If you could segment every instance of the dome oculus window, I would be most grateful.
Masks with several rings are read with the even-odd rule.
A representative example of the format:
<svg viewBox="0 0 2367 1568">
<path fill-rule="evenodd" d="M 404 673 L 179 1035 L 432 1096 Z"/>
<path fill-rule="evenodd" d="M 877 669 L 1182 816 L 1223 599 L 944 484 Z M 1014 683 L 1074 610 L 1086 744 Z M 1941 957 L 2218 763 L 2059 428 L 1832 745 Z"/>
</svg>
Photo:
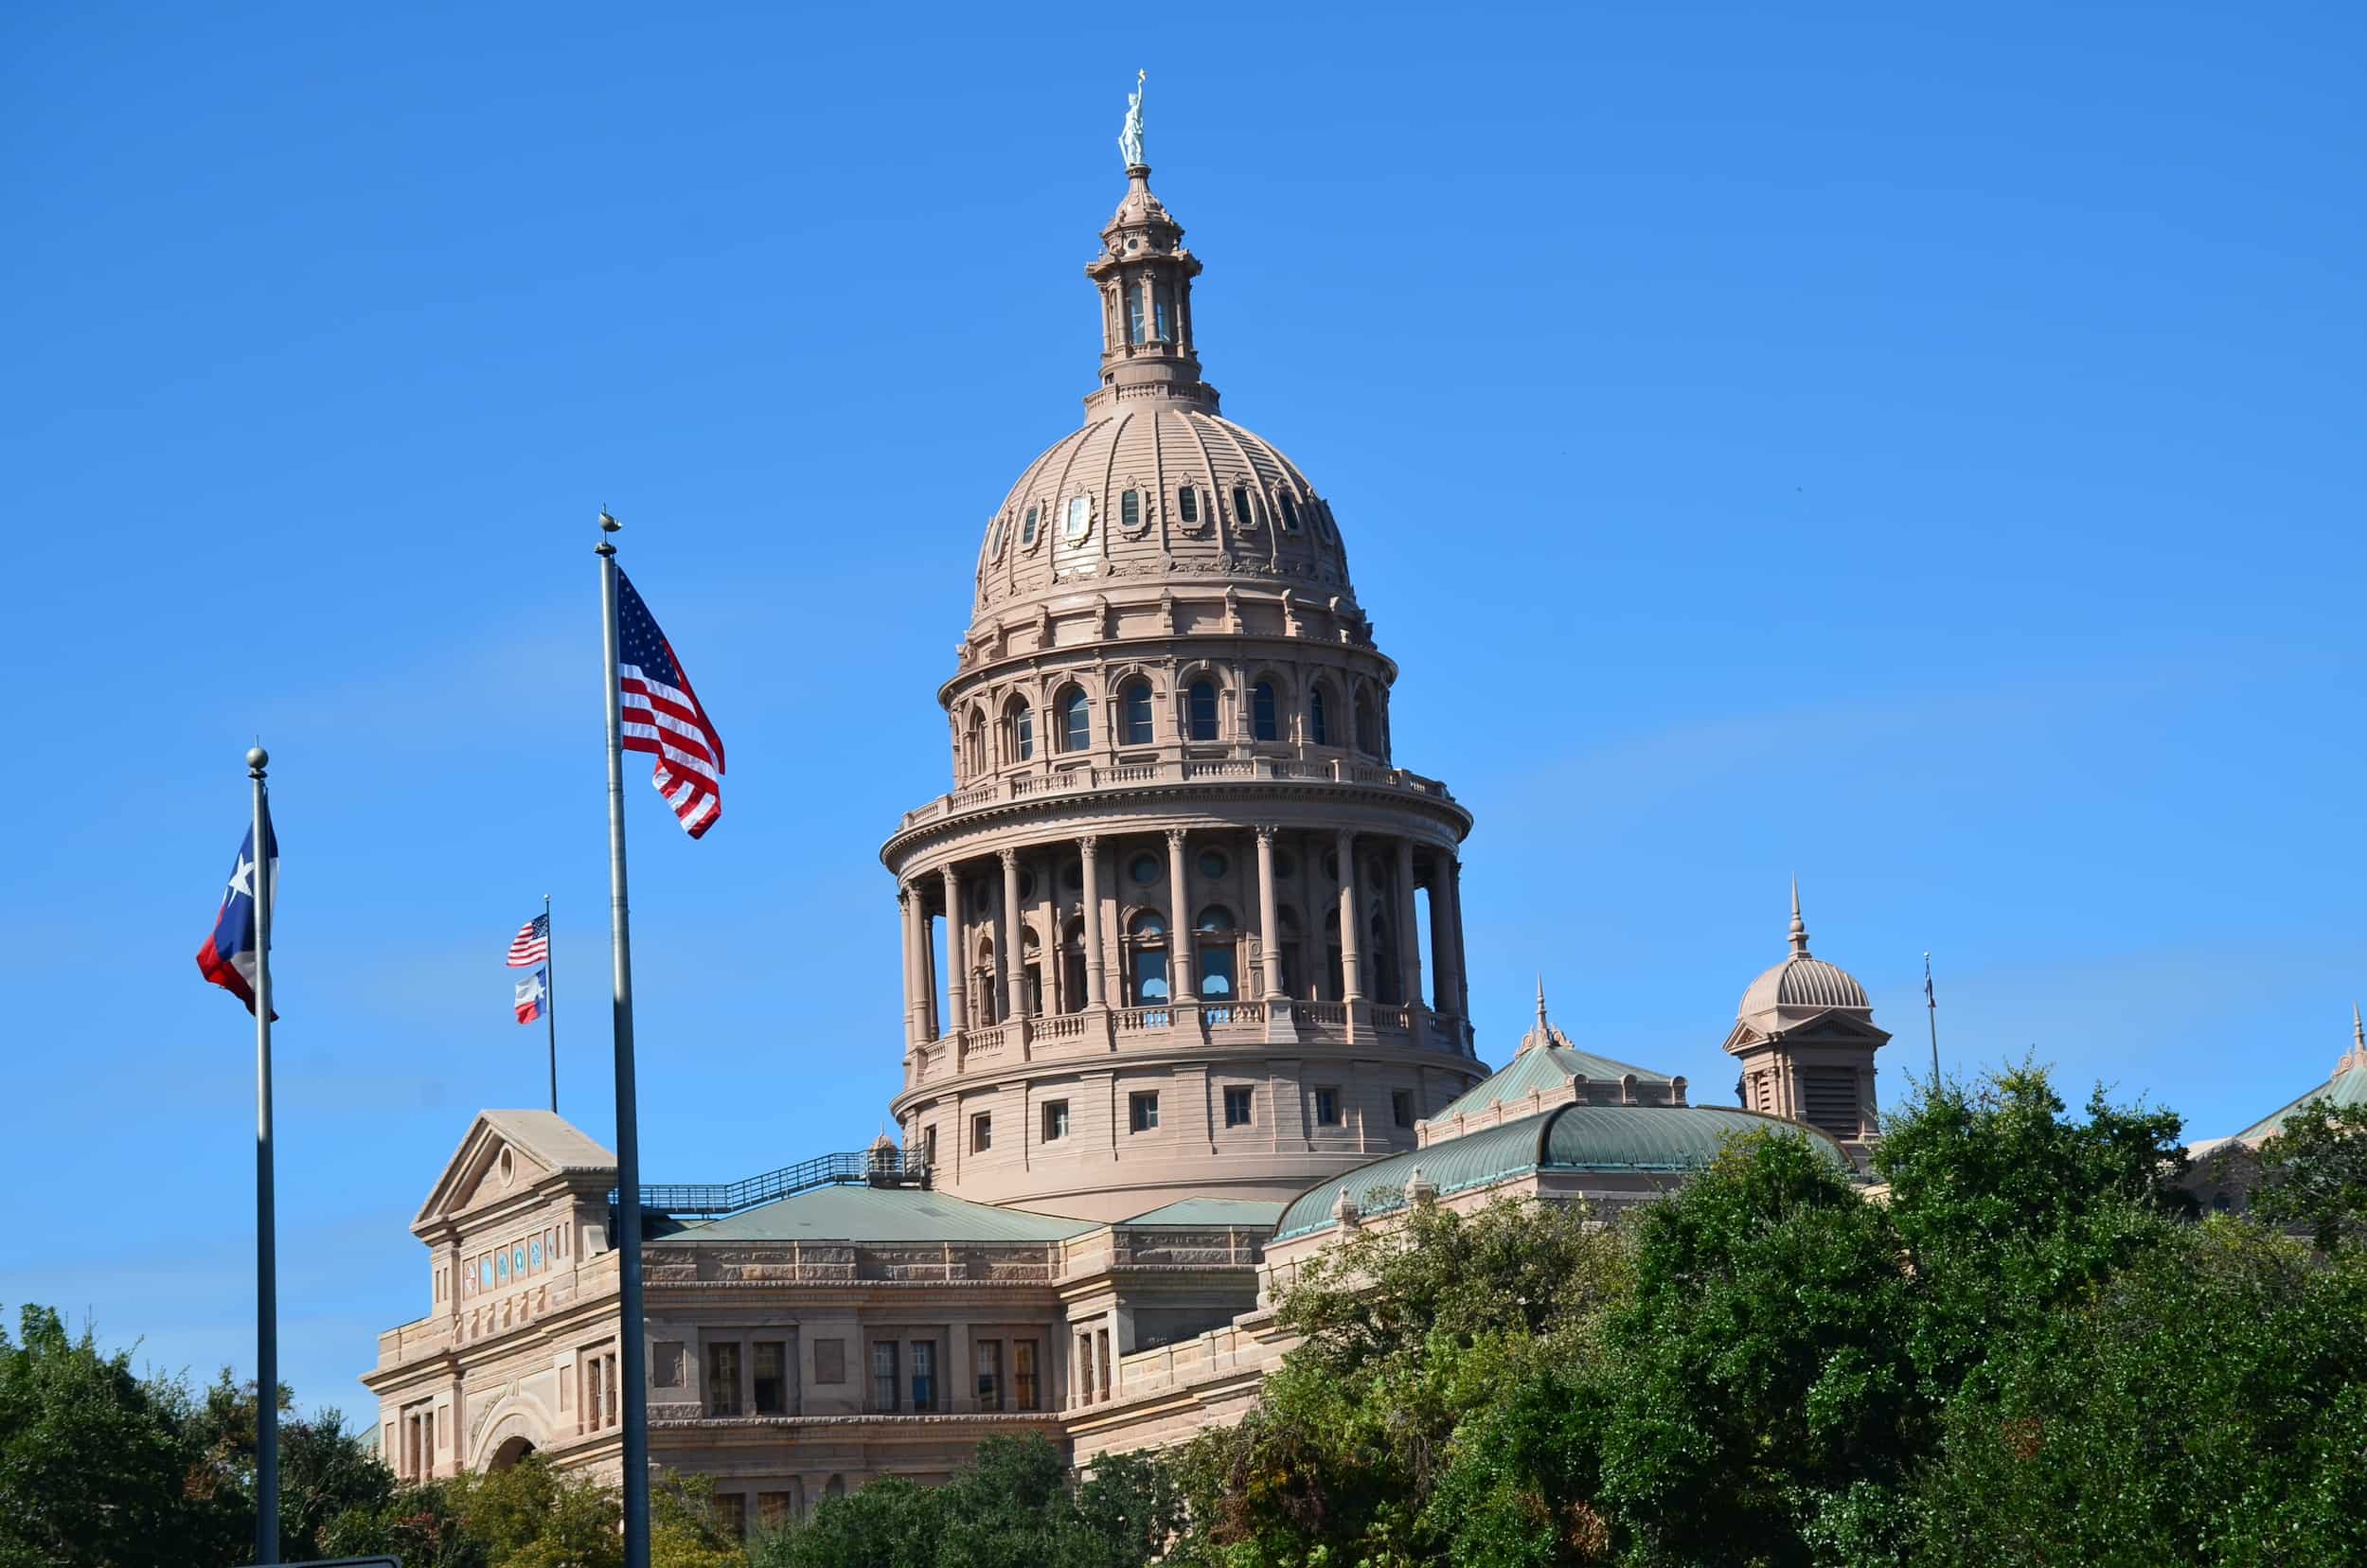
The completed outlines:
<svg viewBox="0 0 2367 1568">
<path fill-rule="evenodd" d="M 1219 879 L 1225 876 L 1230 868 L 1229 859 L 1221 849 L 1211 847 L 1201 851 L 1196 861 L 1196 867 L 1200 875 L 1210 880 Z"/>
<path fill-rule="evenodd" d="M 1129 871 L 1131 878 L 1138 885 L 1149 885 L 1158 882 L 1162 873 L 1161 864 L 1157 856 L 1148 853 L 1137 854 L 1130 862 Z"/>
<path fill-rule="evenodd" d="M 1064 530 L 1066 540 L 1073 544 L 1083 543 L 1090 533 L 1093 522 L 1093 505 L 1090 497 L 1077 496 L 1067 502 Z"/>
<path fill-rule="evenodd" d="M 1020 542 L 1023 548 L 1034 547 L 1038 538 L 1040 515 L 1040 507 L 1030 506 L 1024 514 Z"/>
<path fill-rule="evenodd" d="M 1181 522 L 1187 526 L 1197 526 L 1201 520 L 1201 508 L 1199 492 L 1194 486 L 1185 485 L 1178 488 L 1178 514 Z"/>
</svg>

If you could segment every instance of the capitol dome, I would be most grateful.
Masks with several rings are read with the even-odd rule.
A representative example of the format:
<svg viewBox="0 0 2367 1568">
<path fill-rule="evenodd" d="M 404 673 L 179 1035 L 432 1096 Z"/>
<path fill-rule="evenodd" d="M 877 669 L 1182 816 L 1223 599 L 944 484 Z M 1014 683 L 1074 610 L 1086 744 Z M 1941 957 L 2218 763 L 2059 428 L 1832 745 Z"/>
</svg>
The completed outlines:
<svg viewBox="0 0 2367 1568">
<path fill-rule="evenodd" d="M 1761 973 L 1747 989 L 1737 1007 L 1737 1018 L 1747 1020 L 1773 1015 L 1779 1009 L 1812 1009 L 1851 1008 L 1871 1011 L 1871 1002 L 1861 984 L 1843 969 L 1810 955 L 1795 882 L 1792 892 L 1792 908 L 1789 939 L 1792 951 L 1784 961 Z"/>
<path fill-rule="evenodd" d="M 1014 608 L 1095 593 L 1113 599 L 1155 597 L 1172 588 L 1237 587 L 1249 595 L 1356 615 L 1344 546 L 1330 508 L 1303 472 L 1265 438 L 1221 416 L 1219 393 L 1201 378 L 1195 343 L 1190 285 L 1201 264 L 1182 242 L 1183 230 L 1149 188 L 1148 167 L 1130 167 L 1128 191 L 1102 232 L 1102 249 L 1084 269 L 1100 293 L 1103 346 L 1096 387 L 1085 400 L 1086 423 L 1030 462 L 985 525 L 977 562 L 976 630 L 1006 620 Z"/>
</svg>

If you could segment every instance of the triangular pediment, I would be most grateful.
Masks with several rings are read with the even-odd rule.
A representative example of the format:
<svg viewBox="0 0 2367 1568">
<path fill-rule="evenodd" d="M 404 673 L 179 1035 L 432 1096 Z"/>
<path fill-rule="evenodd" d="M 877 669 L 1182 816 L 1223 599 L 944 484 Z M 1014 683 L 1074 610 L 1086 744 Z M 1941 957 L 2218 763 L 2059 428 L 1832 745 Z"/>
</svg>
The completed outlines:
<svg viewBox="0 0 2367 1568">
<path fill-rule="evenodd" d="M 481 1111 L 412 1222 L 414 1231 L 507 1202 L 557 1178 L 589 1178 L 594 1185 L 613 1180 L 616 1162 L 609 1151 L 554 1113 L 536 1111 Z"/>
</svg>

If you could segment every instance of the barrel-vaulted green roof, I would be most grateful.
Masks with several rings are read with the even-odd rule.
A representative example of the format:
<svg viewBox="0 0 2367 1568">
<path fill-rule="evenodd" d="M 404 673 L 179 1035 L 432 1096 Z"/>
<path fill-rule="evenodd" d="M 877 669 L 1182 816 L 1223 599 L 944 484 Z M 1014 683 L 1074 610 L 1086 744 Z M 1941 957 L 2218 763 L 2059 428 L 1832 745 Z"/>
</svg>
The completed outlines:
<svg viewBox="0 0 2367 1568">
<path fill-rule="evenodd" d="M 1450 1120 L 1458 1112 L 1471 1115 L 1497 1104 L 1523 1100 L 1534 1091 L 1550 1093 L 1560 1089 L 1575 1077 L 1614 1083 L 1629 1074 L 1646 1083 L 1669 1084 L 1670 1076 L 1562 1044 L 1526 1045 L 1504 1067 L 1429 1118 L 1433 1123 Z"/>
<path fill-rule="evenodd" d="M 1023 1242 L 1065 1239 L 1097 1228 L 1095 1222 L 974 1203 L 920 1187 L 836 1185 L 815 1187 L 708 1223 L 692 1225 L 664 1237 L 668 1244 L 715 1241 L 824 1240 L 864 1242 Z"/>
<path fill-rule="evenodd" d="M 1805 1137 L 1840 1169 L 1852 1168 L 1838 1143 L 1822 1131 L 1789 1121 L 1733 1108 L 1571 1104 L 1377 1161 L 1303 1192 L 1284 1212 L 1273 1239 L 1284 1240 L 1332 1226 L 1338 1193 L 1344 1186 L 1365 1216 L 1403 1206 L 1403 1189 L 1415 1167 L 1442 1197 L 1538 1172 L 1682 1174 L 1706 1164 L 1730 1136 L 1766 1131 Z"/>
<path fill-rule="evenodd" d="M 1194 1197 L 1176 1201 L 1117 1222 L 1129 1227 L 1215 1227 L 1219 1226 L 1271 1227 L 1285 1205 L 1275 1201 Z"/>
<path fill-rule="evenodd" d="M 2367 1054 L 2354 1053 L 2326 1083 L 2315 1087 L 2236 1134 L 2238 1142 L 2259 1142 L 2278 1133 L 2292 1115 L 2312 1099 L 2324 1098 L 2338 1108 L 2367 1103 Z"/>
</svg>

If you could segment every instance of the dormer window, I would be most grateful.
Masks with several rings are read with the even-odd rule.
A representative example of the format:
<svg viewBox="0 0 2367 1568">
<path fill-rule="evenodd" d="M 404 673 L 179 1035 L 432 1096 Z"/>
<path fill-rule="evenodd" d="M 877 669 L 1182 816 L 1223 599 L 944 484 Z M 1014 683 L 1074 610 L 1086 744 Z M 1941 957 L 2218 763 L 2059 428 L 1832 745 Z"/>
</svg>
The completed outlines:
<svg viewBox="0 0 2367 1568">
<path fill-rule="evenodd" d="M 1180 519 L 1185 526 L 1196 526 L 1200 521 L 1200 499 L 1195 486 L 1184 485 L 1178 489 L 1178 511 Z"/>
</svg>

